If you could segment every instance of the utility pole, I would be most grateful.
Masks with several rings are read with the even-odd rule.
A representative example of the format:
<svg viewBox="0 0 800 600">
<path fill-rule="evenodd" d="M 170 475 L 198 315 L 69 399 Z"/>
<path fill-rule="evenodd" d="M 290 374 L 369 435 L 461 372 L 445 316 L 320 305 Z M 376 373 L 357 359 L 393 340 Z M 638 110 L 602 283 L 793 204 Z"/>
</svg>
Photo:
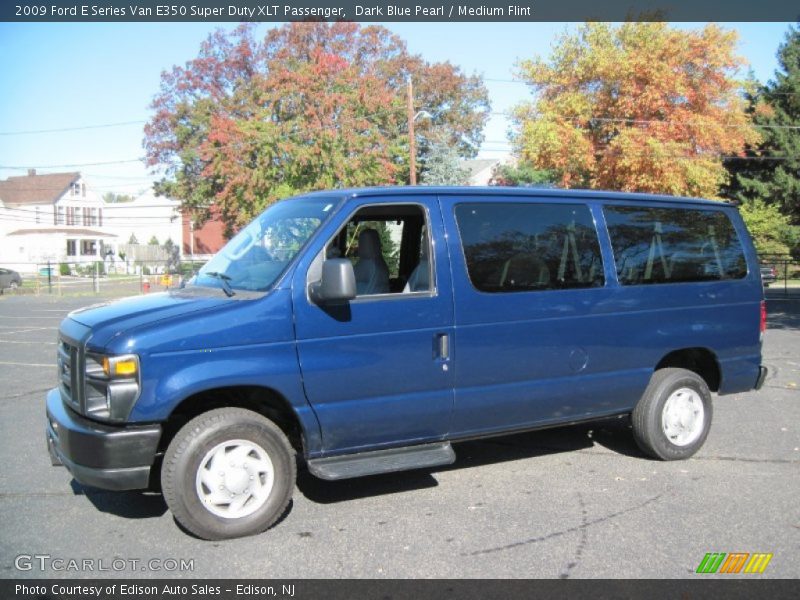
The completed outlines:
<svg viewBox="0 0 800 600">
<path fill-rule="evenodd" d="M 410 74 L 407 79 L 407 84 L 408 98 L 407 103 L 410 159 L 409 158 L 410 178 L 410 185 L 416 185 L 417 181 L 416 176 L 416 152 L 415 143 L 414 120 L 415 116 L 413 104 L 413 84 Z"/>
</svg>

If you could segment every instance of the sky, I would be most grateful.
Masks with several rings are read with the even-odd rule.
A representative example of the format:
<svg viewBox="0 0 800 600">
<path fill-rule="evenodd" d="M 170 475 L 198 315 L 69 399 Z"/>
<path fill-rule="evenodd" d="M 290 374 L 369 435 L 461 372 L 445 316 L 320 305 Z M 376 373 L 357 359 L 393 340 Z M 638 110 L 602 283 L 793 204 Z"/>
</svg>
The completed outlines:
<svg viewBox="0 0 800 600">
<path fill-rule="evenodd" d="M 81 171 L 96 191 L 136 194 L 148 188 L 155 176 L 139 160 L 142 156 L 143 123 L 151 116 L 149 104 L 158 91 L 161 71 L 196 57 L 201 42 L 217 27 L 233 28 L 236 24 L 180 23 L 0 23 L 0 178 L 24 174 L 27 168 L 37 168 L 37 172 Z M 479 157 L 496 158 L 510 151 L 507 135 L 510 123 L 502 114 L 520 102 L 531 98 L 529 88 L 514 79 L 516 61 L 538 55 L 547 56 L 558 34 L 577 25 L 562 23 L 389 23 L 384 25 L 405 40 L 411 52 L 421 54 L 427 61 L 450 61 L 468 74 L 481 74 L 489 91 L 493 114 L 487 126 Z M 738 51 L 761 83 L 771 79 L 777 66 L 776 51 L 791 23 L 721 23 L 739 33 Z M 703 27 L 701 23 L 683 23 L 674 25 L 685 29 Z M 64 132 L 51 130 L 87 127 Z M 275 24 L 263 24 L 259 32 Z M 98 129 L 93 126 L 119 124 Z"/>
</svg>

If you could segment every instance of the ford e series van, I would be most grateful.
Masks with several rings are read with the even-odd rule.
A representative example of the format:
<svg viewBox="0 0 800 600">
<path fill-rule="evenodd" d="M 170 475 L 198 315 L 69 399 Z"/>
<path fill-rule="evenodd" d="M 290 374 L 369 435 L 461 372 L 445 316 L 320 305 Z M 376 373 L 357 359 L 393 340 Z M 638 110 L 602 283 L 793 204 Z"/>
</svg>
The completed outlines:
<svg viewBox="0 0 800 600">
<path fill-rule="evenodd" d="M 330 480 L 448 464 L 456 460 L 451 442 L 630 414 L 634 438 L 645 453 L 662 461 L 689 458 L 704 444 L 712 419 L 712 397 L 760 388 L 767 371 L 761 364 L 761 342 L 766 316 L 756 252 L 736 207 L 716 201 L 600 192 L 494 188 L 403 188 L 321 191 L 276 203 L 238 233 L 183 289 L 122 300 L 73 312 L 61 323 L 58 341 L 58 387 L 47 394 L 47 440 L 53 464 L 64 464 L 79 483 L 112 490 L 141 489 L 160 483 L 168 507 L 187 530 L 205 539 L 231 538 L 265 531 L 285 512 L 294 489 L 297 459 L 315 476 Z"/>
</svg>

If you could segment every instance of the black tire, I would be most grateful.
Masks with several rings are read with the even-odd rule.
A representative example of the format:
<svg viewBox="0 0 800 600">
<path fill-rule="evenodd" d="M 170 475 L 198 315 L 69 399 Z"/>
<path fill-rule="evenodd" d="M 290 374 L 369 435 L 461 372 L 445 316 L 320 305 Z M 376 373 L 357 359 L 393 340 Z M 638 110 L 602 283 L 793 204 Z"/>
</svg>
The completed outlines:
<svg viewBox="0 0 800 600">
<path fill-rule="evenodd" d="M 203 539 L 220 540 L 258 534 L 272 526 L 283 514 L 291 500 L 296 478 L 295 452 L 283 432 L 273 423 L 258 413 L 238 408 L 223 408 L 209 411 L 191 420 L 178 431 L 165 452 L 161 473 L 161 483 L 163 495 L 176 520 L 188 531 Z M 272 465 L 274 477 L 271 489 L 264 502 L 251 514 L 236 518 L 219 516 L 206 507 L 200 497 L 197 486 L 198 471 L 206 455 L 221 444 L 234 440 L 243 440 L 255 444 L 266 453 Z"/>
<path fill-rule="evenodd" d="M 698 374 L 688 370 L 677 368 L 664 368 L 654 372 L 646 390 L 634 409 L 632 415 L 632 426 L 635 439 L 641 450 L 649 456 L 662 460 L 680 460 L 689 458 L 701 448 L 707 438 L 713 414 L 713 409 L 710 392 L 706 383 Z M 687 388 L 696 393 L 702 407 L 702 428 L 698 425 L 695 429 L 696 433 L 683 443 L 676 443 L 680 438 L 670 438 L 665 431 L 663 423 L 665 406 L 669 398 L 678 391 Z"/>
</svg>

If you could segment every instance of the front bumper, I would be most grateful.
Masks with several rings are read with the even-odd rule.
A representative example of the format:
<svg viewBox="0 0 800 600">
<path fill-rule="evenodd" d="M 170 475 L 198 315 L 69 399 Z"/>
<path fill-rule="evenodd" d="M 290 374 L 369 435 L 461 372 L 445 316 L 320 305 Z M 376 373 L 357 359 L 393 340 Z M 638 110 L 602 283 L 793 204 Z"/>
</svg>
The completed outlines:
<svg viewBox="0 0 800 600">
<path fill-rule="evenodd" d="M 144 489 L 148 487 L 151 468 L 155 460 L 162 431 L 160 425 L 133 425 L 119 426 L 105 425 L 82 417 L 63 404 L 58 388 L 47 393 L 46 410 L 47 414 L 46 435 L 51 461 L 54 465 L 63 464 L 78 482 L 97 488 L 113 490 Z"/>
</svg>

